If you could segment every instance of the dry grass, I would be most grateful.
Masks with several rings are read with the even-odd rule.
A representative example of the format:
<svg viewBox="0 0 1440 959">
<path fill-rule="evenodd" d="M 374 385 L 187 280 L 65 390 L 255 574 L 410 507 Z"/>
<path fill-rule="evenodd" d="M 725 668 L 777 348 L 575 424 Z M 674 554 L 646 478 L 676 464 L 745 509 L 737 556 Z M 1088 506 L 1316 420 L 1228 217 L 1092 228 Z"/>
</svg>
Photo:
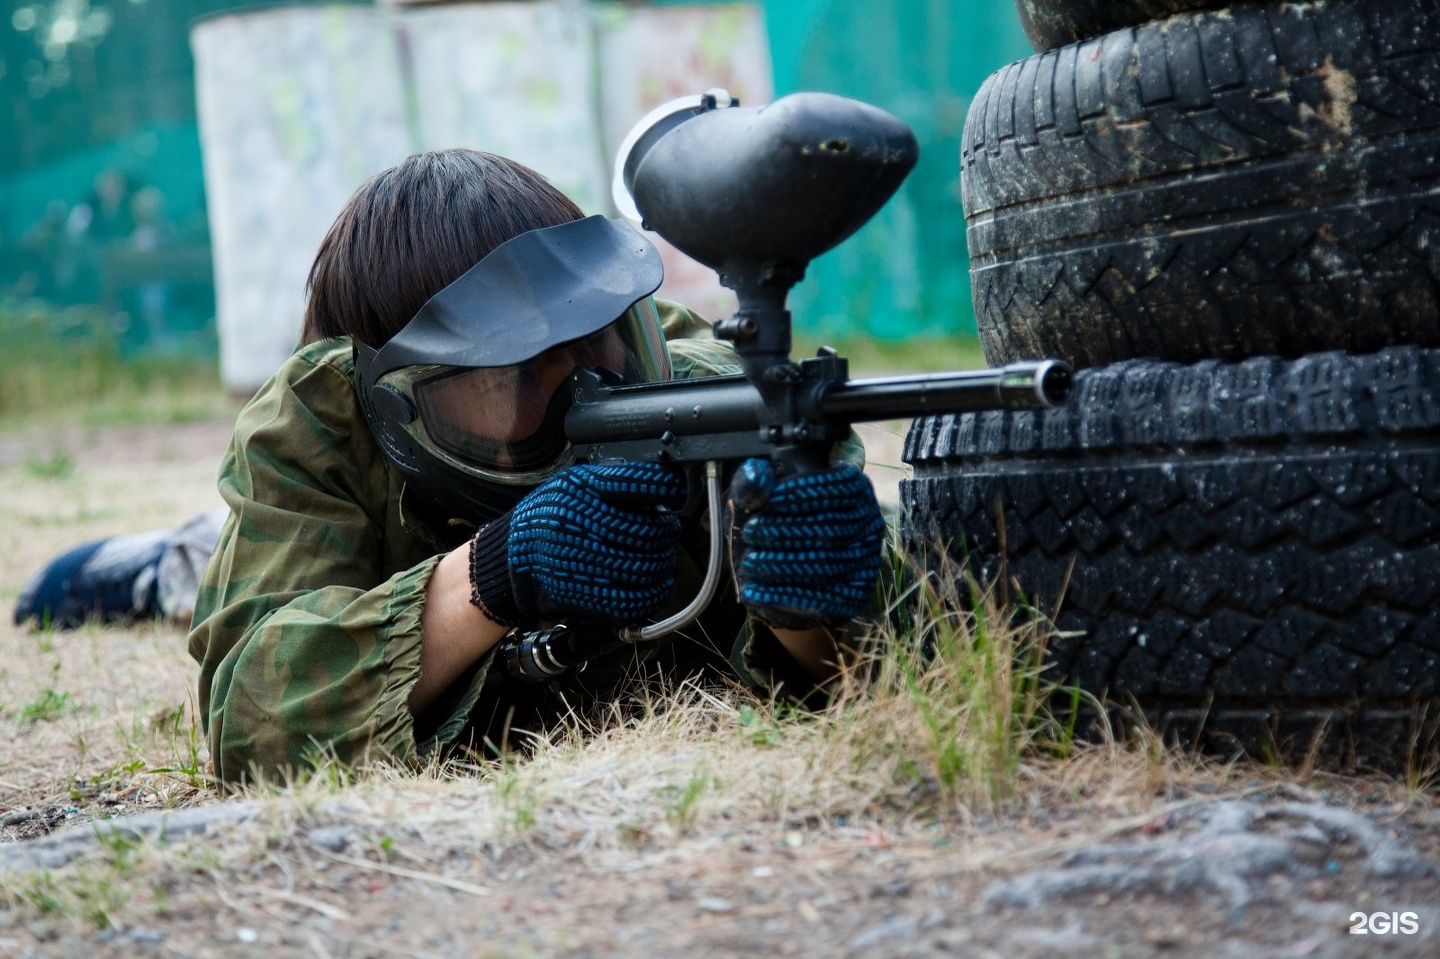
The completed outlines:
<svg viewBox="0 0 1440 959">
<path fill-rule="evenodd" d="M 778 850 L 789 880 L 832 889 L 877 883 L 868 853 L 903 862 L 905 882 L 955 883 L 1056 861 L 1077 848 L 1146 828 L 1182 805 L 1262 792 L 1314 798 L 1288 771 L 1180 755 L 1144 734 L 1127 742 L 1073 743 L 1042 707 L 1048 688 L 1027 665 L 1045 634 L 1043 621 L 1003 629 L 993 608 L 980 620 L 948 614 L 928 625 L 936 655 L 924 658 L 899 645 L 851 668 L 830 708 L 805 714 L 738 689 L 684 682 L 603 716 L 558 725 L 521 761 L 477 763 L 454 761 L 421 769 L 323 767 L 295 781 L 250 787 L 239 799 L 259 806 L 253 820 L 205 839 L 158 846 L 149 841 L 109 838 L 81 862 L 43 873 L 0 873 L 0 900 L 12 918 L 81 933 L 162 926 L 218 903 L 220 927 L 253 929 L 304 921 L 366 928 L 355 890 L 402 889 L 405 903 L 431 893 L 475 901 L 484 912 L 502 895 L 526 897 L 530 875 L 570 875 L 597 903 L 632 883 L 652 897 L 678 884 L 698 886 L 700 909 L 728 909 L 735 893 L 776 869 L 742 850 Z M 139 749 L 146 788 L 159 791 L 157 766 L 183 737 L 161 735 Z M 1396 784 L 1363 787 L 1384 789 L 1397 810 L 1429 800 Z M 847 898 L 807 900 L 794 908 L 818 921 Z M 547 955 L 544 936 L 567 934 L 582 912 L 544 931 L 536 952 Z M 316 844 L 315 830 L 340 830 L 343 849 Z M 1342 781 L 1311 775 L 1309 785 L 1334 791 Z M 183 795 L 181 802 L 222 798 L 202 791 Z M 183 792 L 194 782 L 183 776 L 171 779 Z"/>
<path fill-rule="evenodd" d="M 944 593 L 933 578 L 907 584 L 892 602 L 905 609 L 871 636 L 873 651 L 848 663 L 827 708 L 811 711 L 760 698 L 746 688 L 696 681 L 641 692 L 598 717 L 573 715 L 540 734 L 525 757 L 503 762 L 453 760 L 418 771 L 385 767 L 343 771 L 331 765 L 291 782 L 249 787 L 245 798 L 288 808 L 294 816 L 321 814 L 336 797 L 375 824 L 398 823 L 422 833 L 432 831 L 477 847 L 496 844 L 587 851 L 738 834 L 768 840 L 883 825 L 898 835 L 964 828 L 983 821 L 1080 807 L 1109 816 L 1145 815 L 1202 785 L 1207 796 L 1294 784 L 1294 772 L 1184 754 L 1139 725 L 1123 743 L 1108 735 L 1080 743 L 1050 711 L 1050 702 L 1073 703 L 1070 693 L 1043 679 L 1041 661 L 1050 625 L 1036 614 L 1012 622 L 991 593 L 973 589 L 973 604 Z"/>
<path fill-rule="evenodd" d="M 223 418 L 193 423 L 108 429 L 73 426 L 65 429 L 29 429 L 0 435 L 0 534 L 0 595 L 5 611 L 0 630 L 0 810 L 74 808 L 86 814 L 192 801 L 194 775 L 171 772 L 195 764 L 194 667 L 185 650 L 184 629 L 172 624 L 144 623 L 125 628 L 95 626 L 59 633 L 12 625 L 9 613 L 24 581 L 58 553 L 88 540 L 164 527 L 219 503 L 213 476 L 229 430 Z M 24 822 L 3 831 L 8 839 L 30 835 L 45 823 Z"/>
<path fill-rule="evenodd" d="M 438 764 L 422 770 L 323 768 L 295 782 L 253 787 L 238 798 L 209 789 L 194 703 L 194 668 L 175 625 L 151 624 L 53 634 L 0 624 L 0 815 L 30 806 L 46 814 L 8 825 L 5 838 L 22 838 L 118 813 L 242 800 L 258 804 L 254 819 L 213 836 L 169 844 L 111 838 L 65 869 L 0 875 L 0 954 L 17 930 L 76 932 L 143 927 L 256 930 L 262 944 L 299 928 L 297 954 L 323 955 L 336 928 L 357 933 L 353 955 L 386 953 L 370 936 L 386 916 L 402 926 L 425 919 L 422 891 L 487 902 L 473 915 L 513 918 L 498 904 L 532 889 L 527 875 L 562 876 L 577 889 L 573 916 L 557 905 L 551 927 L 495 954 L 563 952 L 568 921 L 585 936 L 612 935 L 619 926 L 591 929 L 584 907 L 623 915 L 630 884 L 652 899 L 692 894 L 702 917 L 737 890 L 772 890 L 817 932 L 857 901 L 825 891 L 879 884 L 902 864 L 908 881 L 990 875 L 1141 826 L 1178 804 L 1264 791 L 1346 791 L 1349 781 L 1312 771 L 1223 762 L 1167 748 L 1142 728 L 1124 741 L 1077 742 L 1046 708 L 1055 693 L 1038 668 L 1050 627 L 1042 615 L 1022 615 L 971 584 L 956 598 L 920 577 L 896 575 L 891 585 L 895 625 L 876 635 L 872 654 L 848 665 L 829 709 L 805 713 L 737 688 L 694 683 L 648 692 L 606 716 L 559 724 L 520 762 Z M 58 551 L 87 539 L 167 525 L 215 503 L 214 470 L 229 433 L 224 416 L 113 428 L 11 429 L 0 436 L 0 597 L 12 602 L 26 576 Z M 1398 809 L 1431 802 L 1422 785 L 1369 780 L 1352 788 L 1382 795 Z M 481 920 L 439 899 L 429 928 Z M 366 916 L 360 905 L 394 887 L 397 911 Z M 310 838 L 317 827 L 341 830 L 344 848 L 321 847 Z M 734 909 L 762 923 L 775 918 L 763 902 Z M 797 903 L 795 889 L 820 890 Z"/>
<path fill-rule="evenodd" d="M 226 403 L 218 381 L 218 366 L 199 342 L 199 353 L 159 356 L 126 356 L 123 346 L 100 311 L 81 307 L 55 308 L 39 302 L 0 299 L 0 333 L 7 346 L 0 358 L 0 425 L 9 430 L 81 424 L 108 427 L 160 422 L 190 422 L 219 414 Z"/>
</svg>

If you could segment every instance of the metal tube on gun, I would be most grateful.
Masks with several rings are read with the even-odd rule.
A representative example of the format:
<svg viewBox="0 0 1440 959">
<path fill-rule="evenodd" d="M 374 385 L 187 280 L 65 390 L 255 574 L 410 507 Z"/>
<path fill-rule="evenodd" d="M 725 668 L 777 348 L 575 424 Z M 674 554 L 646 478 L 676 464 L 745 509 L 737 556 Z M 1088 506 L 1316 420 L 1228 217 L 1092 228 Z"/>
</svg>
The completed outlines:
<svg viewBox="0 0 1440 959">
<path fill-rule="evenodd" d="M 1069 365 L 1058 359 L 1010 364 L 1002 368 L 850 380 L 830 387 L 817 399 L 822 415 L 855 422 L 938 413 L 983 411 L 1000 408 L 1021 409 L 1046 408 L 1062 405 L 1067 399 L 1073 384 L 1073 374 Z"/>
<path fill-rule="evenodd" d="M 1061 405 L 1067 400 L 1074 385 L 1074 372 L 1067 363 L 1053 358 L 1039 361 L 1010 364 L 1000 369 L 1001 383 L 998 390 L 1007 407 L 1020 409 L 1027 408 L 1049 408 Z"/>
</svg>

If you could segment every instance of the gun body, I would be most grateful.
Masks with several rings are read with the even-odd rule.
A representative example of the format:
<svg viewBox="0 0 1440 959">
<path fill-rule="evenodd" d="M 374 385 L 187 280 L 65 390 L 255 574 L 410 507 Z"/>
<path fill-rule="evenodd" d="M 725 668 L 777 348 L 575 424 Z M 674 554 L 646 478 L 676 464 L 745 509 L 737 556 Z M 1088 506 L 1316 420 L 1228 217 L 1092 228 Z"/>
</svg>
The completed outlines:
<svg viewBox="0 0 1440 959">
<path fill-rule="evenodd" d="M 1065 364 L 1051 360 L 1013 364 L 1004 368 L 853 380 L 845 378 L 845 360 L 827 355 L 796 364 L 797 375 L 781 410 L 772 409 L 748 376 L 741 374 L 629 386 L 609 384 L 592 370 L 576 374 L 574 403 L 566 418 L 565 431 L 580 462 L 639 460 L 680 465 L 772 456 L 778 446 L 811 446 L 828 457 L 829 447 L 846 436 L 853 423 L 911 417 L 928 413 L 1047 407 L 1064 403 L 1071 387 L 1071 373 Z"/>
<path fill-rule="evenodd" d="M 834 446 L 855 423 L 939 412 L 1046 407 L 1065 402 L 1072 384 L 1072 370 L 1061 361 L 1043 360 L 987 370 L 850 381 L 846 360 L 825 349 L 819 356 L 791 362 L 791 317 L 785 301 L 810 261 L 852 235 L 889 199 L 919 158 L 914 132 L 898 118 L 867 104 L 822 93 L 795 93 L 763 108 L 742 108 L 724 91 L 711 91 L 648 130 L 633 130 L 617 163 L 618 175 L 647 226 L 717 274 L 737 294 L 737 312 L 714 325 L 714 336 L 733 343 L 743 374 L 627 387 L 589 369 L 576 372 L 564 430 L 580 462 L 634 460 L 675 464 L 694 477 L 703 471 L 707 506 L 718 514 L 726 465 L 751 457 L 768 457 L 780 475 L 826 468 Z M 587 645 L 562 628 L 512 637 L 505 649 L 511 674 L 525 681 L 544 682 L 583 659 Z M 726 529 L 711 523 L 708 571 L 700 592 L 683 611 L 659 623 L 620 630 L 620 642 L 651 640 L 679 628 L 703 611 L 718 587 Z"/>
<path fill-rule="evenodd" d="M 787 458 L 792 469 L 827 461 L 834 443 L 844 438 L 854 423 L 920 415 L 928 412 L 1022 409 L 1060 405 L 1068 398 L 1073 378 L 1067 364 L 1053 360 L 1013 364 L 1000 369 L 849 380 L 846 360 L 830 353 L 793 364 L 778 364 L 762 392 L 750 373 L 635 385 L 616 385 L 598 370 L 579 370 L 572 376 L 573 403 L 565 419 L 565 431 L 579 462 L 630 460 L 666 463 L 685 468 L 693 478 L 704 466 L 706 505 L 713 515 L 721 509 L 721 481 L 726 465 L 751 457 Z M 700 614 L 718 590 L 725 534 L 722 523 L 712 522 L 706 579 L 688 607 L 661 623 L 625 629 L 606 642 L 563 626 L 510 636 L 502 645 L 502 658 L 510 675 L 525 682 L 548 682 L 584 659 L 626 642 L 651 640 L 681 627 Z M 698 491 L 692 486 L 691 504 L 699 505 Z"/>
</svg>

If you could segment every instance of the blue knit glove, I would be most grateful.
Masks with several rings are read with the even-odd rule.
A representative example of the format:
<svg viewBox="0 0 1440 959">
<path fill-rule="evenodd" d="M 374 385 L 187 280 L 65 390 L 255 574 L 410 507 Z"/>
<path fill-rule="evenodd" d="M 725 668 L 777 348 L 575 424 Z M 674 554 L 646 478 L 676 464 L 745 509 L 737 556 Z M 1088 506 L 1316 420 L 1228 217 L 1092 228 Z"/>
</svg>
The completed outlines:
<svg viewBox="0 0 1440 959">
<path fill-rule="evenodd" d="M 541 621 L 571 620 L 633 625 L 658 612 L 673 591 L 681 524 L 678 515 L 659 508 L 680 509 L 686 501 L 686 480 L 674 470 L 649 462 L 573 466 L 533 490 L 509 513 L 477 534 L 471 545 L 472 601 L 499 623 L 525 627 Z"/>
<path fill-rule="evenodd" d="M 731 505 L 735 516 L 734 565 L 740 600 L 761 622 L 781 628 L 802 629 L 823 625 L 839 625 L 858 617 L 869 606 L 881 566 L 885 525 L 870 482 L 853 464 L 841 464 L 822 471 L 793 475 L 778 481 L 770 461 L 750 458 L 743 463 L 731 483 Z"/>
</svg>

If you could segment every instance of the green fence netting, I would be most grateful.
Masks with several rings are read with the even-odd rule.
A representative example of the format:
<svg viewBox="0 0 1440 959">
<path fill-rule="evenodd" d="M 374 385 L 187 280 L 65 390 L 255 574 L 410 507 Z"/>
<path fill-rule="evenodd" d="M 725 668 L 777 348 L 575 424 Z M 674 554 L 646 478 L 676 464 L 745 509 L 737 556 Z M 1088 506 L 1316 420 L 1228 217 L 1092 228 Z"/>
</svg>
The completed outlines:
<svg viewBox="0 0 1440 959">
<path fill-rule="evenodd" d="M 864 333 L 884 339 L 974 331 L 962 210 L 958 196 L 960 135 L 969 101 L 990 72 L 1030 52 L 1010 0 L 767 0 L 764 7 L 773 60 L 777 95 L 801 89 L 825 90 L 876 104 L 899 116 L 915 130 L 921 149 L 919 163 L 893 201 L 850 241 L 815 262 L 792 299 L 792 308 L 808 327 L 828 333 Z"/>
<path fill-rule="evenodd" d="M 194 348 L 213 335 L 214 300 L 188 27 L 195 17 L 248 5 L 220 0 L 24 0 L 0 7 L 0 297 L 41 298 L 62 304 L 95 304 L 111 318 L 123 341 L 136 348 Z M 887 339 L 973 330 L 958 186 L 959 143 L 965 108 L 986 75 L 1028 52 L 1011 2 L 999 0 L 763 0 L 778 95 L 801 89 L 825 90 L 876 103 L 910 122 L 921 142 L 922 159 L 897 198 L 851 242 L 816 262 L 791 302 L 805 328 L 840 334 L 865 333 Z"/>
<path fill-rule="evenodd" d="M 136 350 L 189 351 L 214 349 L 214 291 L 188 29 L 195 17 L 241 5 L 220 0 L 25 0 L 0 6 L 0 298 L 38 299 L 63 306 L 90 305 L 102 314 L 124 348 Z"/>
</svg>

